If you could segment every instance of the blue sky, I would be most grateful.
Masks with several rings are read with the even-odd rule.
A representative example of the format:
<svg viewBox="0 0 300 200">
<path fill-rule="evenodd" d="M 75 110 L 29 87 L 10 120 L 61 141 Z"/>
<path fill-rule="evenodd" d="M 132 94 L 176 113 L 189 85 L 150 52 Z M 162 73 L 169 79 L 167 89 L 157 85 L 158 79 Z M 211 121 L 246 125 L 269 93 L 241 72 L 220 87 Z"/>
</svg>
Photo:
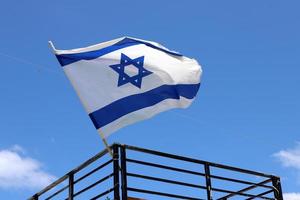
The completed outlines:
<svg viewBox="0 0 300 200">
<path fill-rule="evenodd" d="M 300 24 L 299 1 L 240 1 L 234 0 L 216 2 L 210 1 L 108 1 L 20 1 L 12 0 L 3 2 L 0 8 L 1 39 L 0 56 L 1 74 L 0 72 L 1 121 L 0 160 L 11 156 L 22 164 L 30 162 L 40 171 L 31 170 L 33 177 L 43 174 L 45 179 L 34 188 L 21 184 L 9 183 L 2 177 L 0 168 L 0 199 L 24 199 L 36 192 L 43 183 L 63 175 L 69 170 L 104 148 L 99 137 L 62 70 L 49 48 L 47 41 L 52 40 L 58 49 L 67 49 L 81 47 L 124 36 L 124 35 L 156 41 L 187 56 L 195 58 L 201 63 L 204 73 L 199 94 L 192 106 L 184 110 L 174 110 L 163 113 L 149 120 L 141 122 L 118 131 L 109 138 L 110 143 L 117 142 L 155 149 L 274 174 L 282 177 L 284 193 L 300 193 L 300 103 L 300 56 Z M 16 166 L 5 166 L 9 169 Z"/>
</svg>

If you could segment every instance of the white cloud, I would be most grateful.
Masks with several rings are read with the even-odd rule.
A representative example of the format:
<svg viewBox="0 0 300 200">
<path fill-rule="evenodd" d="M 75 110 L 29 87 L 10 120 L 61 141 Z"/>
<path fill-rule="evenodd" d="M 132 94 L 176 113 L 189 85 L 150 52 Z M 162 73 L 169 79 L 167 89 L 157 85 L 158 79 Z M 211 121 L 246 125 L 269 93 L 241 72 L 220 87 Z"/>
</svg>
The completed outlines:
<svg viewBox="0 0 300 200">
<path fill-rule="evenodd" d="M 294 168 L 298 170 L 300 170 L 300 142 L 299 144 L 298 142 L 296 147 L 292 149 L 282 150 L 275 154 L 274 155 L 275 157 L 279 159 L 283 166 L 288 167 Z"/>
<path fill-rule="evenodd" d="M 14 145 L 13 147 L 8 149 L 0 150 L 0 188 L 6 189 L 15 188 L 20 189 L 18 188 L 27 189 L 39 189 L 45 187 L 56 179 L 56 177 L 43 171 L 41 163 L 36 160 L 31 158 L 24 155 L 24 149 L 18 145 Z"/>
<path fill-rule="evenodd" d="M 300 193 L 285 193 L 284 195 L 283 193 L 284 200 L 300 200 Z"/>
<path fill-rule="evenodd" d="M 300 143 L 298 142 L 296 146 L 293 148 L 285 150 L 282 150 L 277 153 L 274 154 L 274 155 L 281 163 L 284 167 L 294 168 L 296 170 L 300 173 Z M 300 193 L 285 193 L 283 194 L 284 200 L 300 200 Z"/>
</svg>

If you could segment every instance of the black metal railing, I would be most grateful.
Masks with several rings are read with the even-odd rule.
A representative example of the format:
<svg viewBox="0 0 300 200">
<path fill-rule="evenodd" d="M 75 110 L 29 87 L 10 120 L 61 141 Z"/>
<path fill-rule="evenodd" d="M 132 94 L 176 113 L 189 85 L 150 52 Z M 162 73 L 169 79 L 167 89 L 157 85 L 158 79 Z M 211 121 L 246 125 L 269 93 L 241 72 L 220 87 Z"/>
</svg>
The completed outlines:
<svg viewBox="0 0 300 200">
<path fill-rule="evenodd" d="M 255 199 L 278 200 L 283 200 L 280 179 L 279 177 L 258 172 L 205 161 L 161 152 L 127 145 L 114 144 L 110 147 L 113 152 L 113 158 L 110 157 L 107 150 L 104 150 L 78 167 L 68 173 L 41 191 L 32 196 L 29 200 L 57 200 L 89 199 L 93 200 L 100 199 L 106 200 L 153 199 L 163 199 L 200 200 L 204 199 L 211 200 L 243 199 L 248 200 Z"/>
</svg>

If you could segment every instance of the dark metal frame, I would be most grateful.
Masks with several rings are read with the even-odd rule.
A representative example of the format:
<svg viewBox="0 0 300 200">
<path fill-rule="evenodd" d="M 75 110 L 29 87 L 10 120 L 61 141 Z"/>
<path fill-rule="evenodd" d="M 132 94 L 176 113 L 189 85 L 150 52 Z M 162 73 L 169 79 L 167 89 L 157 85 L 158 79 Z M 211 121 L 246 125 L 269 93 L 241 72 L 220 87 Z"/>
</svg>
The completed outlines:
<svg viewBox="0 0 300 200">
<path fill-rule="evenodd" d="M 114 144 L 110 147 L 113 151 L 113 158 L 107 161 L 79 178 L 75 179 L 75 175 L 80 171 L 104 156 L 108 151 L 104 150 L 82 164 L 39 192 L 32 196 L 29 200 L 39 200 L 43 199 L 48 200 L 52 199 L 62 192 L 68 190 L 68 196 L 64 200 L 71 200 L 83 193 L 111 178 L 113 179 L 113 186 L 106 190 L 100 192 L 95 196 L 89 199 L 96 200 L 112 192 L 113 192 L 115 200 L 127 200 L 129 192 L 148 194 L 161 197 L 177 199 L 198 200 L 206 199 L 209 200 L 225 200 L 238 197 L 242 199 L 252 200 L 251 199 L 283 200 L 280 178 L 279 177 L 258 172 L 229 166 L 205 161 L 176 155 L 161 152 L 142 148 L 126 145 Z M 150 190 L 142 188 L 136 188 L 128 186 L 127 181 L 127 177 L 132 177 L 150 181 L 158 182 L 176 185 L 184 187 L 195 188 L 203 190 L 206 190 L 206 197 L 195 197 L 187 196 L 190 194 L 177 194 Z M 157 177 L 134 173 L 127 171 L 127 164 L 131 164 L 130 163 L 167 170 L 178 173 L 177 172 L 204 177 L 205 179 L 205 185 L 201 185 Z M 127 157 L 128 150 L 156 156 L 198 164 L 203 166 L 204 173 L 151 162 L 138 160 Z M 84 179 L 92 175 L 99 170 L 111 164 L 112 164 L 112 173 L 98 180 L 92 184 L 80 190 L 75 192 L 74 185 Z M 212 168 L 222 169 L 263 178 L 263 181 L 257 183 L 251 181 L 215 175 L 211 173 Z M 235 183 L 244 185 L 243 189 L 236 191 L 213 187 L 214 180 L 221 180 L 230 183 Z M 44 197 L 46 193 L 62 184 L 63 181 L 68 181 L 68 185 L 62 187 L 50 195 Z M 214 191 L 223 194 L 222 197 L 214 198 Z M 256 188 L 260 188 L 258 194 L 252 192 Z"/>
</svg>

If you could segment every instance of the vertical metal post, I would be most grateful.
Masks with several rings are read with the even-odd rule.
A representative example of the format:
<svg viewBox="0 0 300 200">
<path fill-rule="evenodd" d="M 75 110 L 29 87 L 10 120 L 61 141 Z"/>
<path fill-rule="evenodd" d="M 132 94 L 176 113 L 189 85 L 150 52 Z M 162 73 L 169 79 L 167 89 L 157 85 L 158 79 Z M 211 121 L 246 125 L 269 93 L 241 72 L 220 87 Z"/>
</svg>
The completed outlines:
<svg viewBox="0 0 300 200">
<path fill-rule="evenodd" d="M 212 200 L 212 192 L 211 181 L 210 172 L 210 168 L 208 163 L 206 163 L 204 164 L 205 172 L 206 185 L 207 191 L 207 200 Z"/>
<path fill-rule="evenodd" d="M 126 148 L 123 146 L 119 147 L 121 148 L 121 173 L 122 189 L 122 200 L 127 200 L 127 174 L 126 157 Z"/>
<path fill-rule="evenodd" d="M 69 195 L 68 200 L 73 200 L 74 190 L 74 175 L 75 174 L 71 173 L 69 175 Z"/>
<path fill-rule="evenodd" d="M 114 200 L 120 200 L 119 181 L 119 148 L 117 144 L 114 144 L 112 148 L 113 148 L 113 165 L 114 181 Z"/>
<path fill-rule="evenodd" d="M 274 188 L 273 191 L 274 189 L 274 196 L 276 200 L 283 200 L 283 196 L 282 191 L 280 178 L 275 176 L 273 176 L 272 179 L 272 184 Z"/>
</svg>

